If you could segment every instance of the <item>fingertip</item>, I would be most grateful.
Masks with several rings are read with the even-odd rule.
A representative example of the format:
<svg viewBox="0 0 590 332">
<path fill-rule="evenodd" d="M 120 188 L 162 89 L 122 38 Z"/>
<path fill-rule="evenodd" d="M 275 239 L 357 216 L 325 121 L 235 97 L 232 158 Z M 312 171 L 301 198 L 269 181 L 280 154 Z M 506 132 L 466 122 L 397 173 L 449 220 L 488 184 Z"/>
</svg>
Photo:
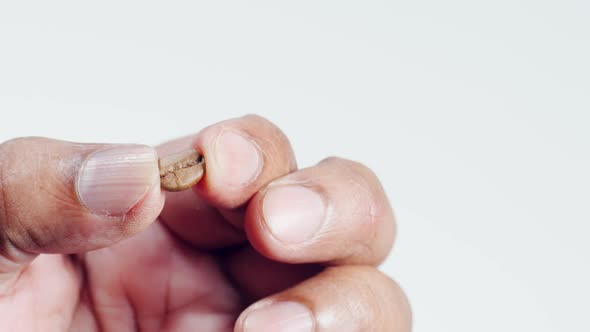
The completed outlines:
<svg viewBox="0 0 590 332">
<path fill-rule="evenodd" d="M 254 303 L 241 314 L 235 325 L 235 331 L 366 331 L 410 332 L 412 328 L 412 319 L 411 308 L 403 291 L 395 282 L 375 268 L 363 266 L 344 266 L 330 268 L 292 287 Z"/>
<path fill-rule="evenodd" d="M 268 258 L 289 263 L 300 263 L 314 261 L 307 255 L 302 255 L 301 248 L 308 252 L 313 248 L 325 230 L 330 208 L 330 202 L 318 188 L 294 182 L 278 180 L 259 192 L 251 201 L 245 214 L 245 230 L 249 240 L 254 248 Z"/>
<path fill-rule="evenodd" d="M 25 253 L 78 253 L 110 245 L 141 230 L 156 219 L 163 205 L 164 199 L 160 191 L 156 153 L 151 147 L 137 145 L 81 144 L 38 138 L 22 138 L 2 147 L 3 158 L 1 166 L 3 174 L 11 174 L 1 178 L 0 185 L 4 197 L 0 212 L 0 220 L 4 241 L 10 242 L 16 250 Z M 25 263 L 25 260 L 16 259 L 17 263 Z"/>
<path fill-rule="evenodd" d="M 120 146 L 111 146 L 96 151 L 89 155 L 81 166 L 75 184 L 76 192 L 81 204 L 94 214 L 108 216 L 121 216 L 126 214 L 144 198 L 149 190 L 153 190 L 157 183 L 159 189 L 157 155 L 153 148 L 141 145 L 124 145 Z"/>
<path fill-rule="evenodd" d="M 163 209 L 165 198 L 160 186 L 158 166 L 158 156 L 154 148 L 143 145 L 116 145 L 100 149 L 89 155 L 81 166 L 75 183 L 77 196 L 83 208 L 87 209 L 90 214 L 89 219 L 94 221 L 93 232 L 88 234 L 88 240 L 93 246 L 100 247 L 109 245 L 121 239 L 129 237 L 144 229 L 155 220 Z"/>
<path fill-rule="evenodd" d="M 245 217 L 245 229 L 249 240 L 259 252 L 269 258 L 288 263 L 328 263 L 333 265 L 352 264 L 379 265 L 391 251 L 396 231 L 396 224 L 390 204 L 376 176 L 365 167 L 342 159 L 333 159 L 287 175 L 270 183 L 256 194 L 249 203 Z"/>
<path fill-rule="evenodd" d="M 248 193 L 260 175 L 264 167 L 264 158 L 260 147 L 252 137 L 237 128 L 228 127 L 222 125 L 207 128 L 198 136 L 195 142 L 195 148 L 204 154 L 206 174 L 203 179 L 195 188 L 198 193 L 218 207 L 226 209 L 233 209 L 243 204 L 248 197 Z"/>
<path fill-rule="evenodd" d="M 234 209 L 246 204 L 259 189 L 272 180 L 293 171 L 296 167 L 295 157 L 288 139 L 274 124 L 259 116 L 248 115 L 244 117 L 224 121 L 205 128 L 197 135 L 193 143 L 194 148 L 202 152 L 205 158 L 205 175 L 203 179 L 195 188 L 196 192 L 211 204 L 221 209 Z"/>
</svg>

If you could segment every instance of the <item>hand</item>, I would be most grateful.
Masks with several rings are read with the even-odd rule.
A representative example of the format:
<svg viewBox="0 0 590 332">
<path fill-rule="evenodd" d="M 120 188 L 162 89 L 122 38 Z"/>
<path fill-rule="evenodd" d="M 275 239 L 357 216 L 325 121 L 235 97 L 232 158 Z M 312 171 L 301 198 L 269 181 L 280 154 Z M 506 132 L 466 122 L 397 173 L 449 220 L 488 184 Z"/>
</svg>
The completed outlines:
<svg viewBox="0 0 590 332">
<path fill-rule="evenodd" d="M 146 146 L 128 145 L 76 144 L 40 138 L 16 139 L 0 145 L 0 331 L 273 331 L 370 331 L 407 332 L 411 330 L 411 315 L 405 296 L 396 283 L 375 268 L 390 252 L 395 233 L 395 223 L 390 205 L 378 180 L 372 172 L 358 163 L 336 158 L 329 158 L 310 168 L 298 170 L 289 142 L 282 132 L 269 122 L 257 116 L 248 116 L 210 126 L 194 137 L 182 138 L 159 147 L 158 154 L 165 155 L 193 146 L 205 154 L 206 176 L 193 190 L 165 194 L 160 191 L 156 151 Z"/>
</svg>

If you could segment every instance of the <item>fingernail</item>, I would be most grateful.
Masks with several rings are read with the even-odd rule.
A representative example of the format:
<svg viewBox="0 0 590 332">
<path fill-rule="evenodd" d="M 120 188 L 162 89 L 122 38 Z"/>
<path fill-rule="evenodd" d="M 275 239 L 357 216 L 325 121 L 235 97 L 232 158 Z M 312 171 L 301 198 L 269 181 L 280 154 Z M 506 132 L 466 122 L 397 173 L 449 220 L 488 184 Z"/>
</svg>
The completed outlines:
<svg viewBox="0 0 590 332">
<path fill-rule="evenodd" d="M 81 202 L 91 211 L 96 214 L 113 216 L 125 214 L 144 197 L 147 192 L 153 185 L 158 176 L 157 157 L 155 152 L 151 147 L 136 145 L 127 145 L 98 151 L 90 156 L 81 168 L 77 183 L 77 189 Z"/>
<path fill-rule="evenodd" d="M 320 194 L 313 190 L 302 186 L 288 185 L 271 187 L 264 197 L 262 205 L 264 220 L 272 234 L 281 241 L 290 244 L 299 244 L 312 239 L 321 227 L 325 219 L 326 211 L 324 200 Z"/>
<path fill-rule="evenodd" d="M 232 131 L 224 131 L 219 138 L 216 144 L 215 151 L 215 156 L 217 167 L 216 171 L 220 174 L 219 176 L 226 185 L 233 186 L 242 186 L 251 183 L 259 174 L 262 167 L 262 159 L 261 154 L 256 144 L 251 140 L 243 136 Z"/>
<path fill-rule="evenodd" d="M 279 302 L 251 311 L 245 318 L 243 325 L 243 332 L 312 332 L 314 327 L 313 317 L 311 311 L 305 306 L 296 302 Z"/>
</svg>

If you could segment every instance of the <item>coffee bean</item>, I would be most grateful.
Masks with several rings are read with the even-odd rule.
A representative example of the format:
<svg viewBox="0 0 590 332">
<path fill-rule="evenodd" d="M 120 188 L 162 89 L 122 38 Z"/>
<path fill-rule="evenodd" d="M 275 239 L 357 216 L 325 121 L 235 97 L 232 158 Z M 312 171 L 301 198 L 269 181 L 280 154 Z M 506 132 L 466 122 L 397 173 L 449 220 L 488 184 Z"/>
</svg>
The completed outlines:
<svg viewBox="0 0 590 332">
<path fill-rule="evenodd" d="M 164 157 L 159 159 L 160 177 L 161 186 L 164 190 L 171 191 L 180 191 L 185 190 L 197 184 L 203 176 L 205 169 L 204 157 L 196 150 L 191 149 L 182 152 Z"/>
</svg>

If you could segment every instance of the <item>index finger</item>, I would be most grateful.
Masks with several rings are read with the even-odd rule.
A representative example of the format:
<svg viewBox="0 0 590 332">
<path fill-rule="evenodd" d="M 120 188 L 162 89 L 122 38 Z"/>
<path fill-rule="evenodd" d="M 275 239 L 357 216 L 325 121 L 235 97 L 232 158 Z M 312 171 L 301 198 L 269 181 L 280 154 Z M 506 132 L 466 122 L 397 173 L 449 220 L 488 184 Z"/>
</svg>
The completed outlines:
<svg viewBox="0 0 590 332">
<path fill-rule="evenodd" d="M 269 121 L 256 115 L 249 115 L 244 117 L 227 120 L 205 128 L 196 135 L 182 138 L 166 143 L 158 148 L 159 155 L 164 156 L 190 148 L 195 149 L 204 155 L 206 168 L 204 177 L 192 191 L 188 190 L 183 192 L 167 193 L 167 202 L 161 215 L 161 220 L 177 235 L 193 245 L 206 248 L 216 248 L 232 245 L 246 241 L 243 229 L 244 207 L 259 190 L 272 180 L 288 174 L 296 169 L 295 156 L 288 140 L 281 130 Z"/>
</svg>

